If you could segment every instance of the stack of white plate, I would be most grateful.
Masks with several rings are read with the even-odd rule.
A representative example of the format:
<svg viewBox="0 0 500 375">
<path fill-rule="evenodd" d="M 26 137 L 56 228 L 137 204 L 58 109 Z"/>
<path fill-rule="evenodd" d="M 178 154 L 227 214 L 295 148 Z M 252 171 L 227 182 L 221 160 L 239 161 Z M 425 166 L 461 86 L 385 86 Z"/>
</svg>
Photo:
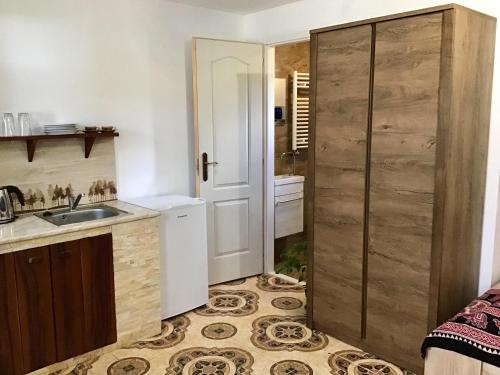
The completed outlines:
<svg viewBox="0 0 500 375">
<path fill-rule="evenodd" d="M 76 124 L 56 124 L 54 125 L 43 125 L 41 128 L 42 133 L 47 134 L 72 134 L 76 133 L 77 129 Z"/>
</svg>

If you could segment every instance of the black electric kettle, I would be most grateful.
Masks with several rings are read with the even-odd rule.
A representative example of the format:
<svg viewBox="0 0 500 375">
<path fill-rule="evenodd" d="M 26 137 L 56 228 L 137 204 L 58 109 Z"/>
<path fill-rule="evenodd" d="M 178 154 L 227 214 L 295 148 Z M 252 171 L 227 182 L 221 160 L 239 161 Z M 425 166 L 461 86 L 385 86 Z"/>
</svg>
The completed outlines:
<svg viewBox="0 0 500 375">
<path fill-rule="evenodd" d="M 15 194 L 20 204 L 24 207 L 25 203 L 24 196 L 18 187 L 14 186 L 4 186 L 0 188 L 0 224 L 2 224 L 14 221 L 16 217 L 15 214 L 14 204 L 12 199 L 11 194 Z"/>
</svg>

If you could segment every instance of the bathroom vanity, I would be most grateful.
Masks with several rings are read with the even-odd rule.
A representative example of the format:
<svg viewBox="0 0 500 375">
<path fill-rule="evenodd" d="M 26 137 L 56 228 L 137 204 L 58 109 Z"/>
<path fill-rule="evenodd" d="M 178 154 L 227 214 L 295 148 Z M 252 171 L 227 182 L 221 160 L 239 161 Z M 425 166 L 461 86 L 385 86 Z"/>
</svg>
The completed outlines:
<svg viewBox="0 0 500 375">
<path fill-rule="evenodd" d="M 280 175 L 275 177 L 275 238 L 279 238 L 302 232 L 304 228 L 304 176 L 292 175 Z"/>
</svg>

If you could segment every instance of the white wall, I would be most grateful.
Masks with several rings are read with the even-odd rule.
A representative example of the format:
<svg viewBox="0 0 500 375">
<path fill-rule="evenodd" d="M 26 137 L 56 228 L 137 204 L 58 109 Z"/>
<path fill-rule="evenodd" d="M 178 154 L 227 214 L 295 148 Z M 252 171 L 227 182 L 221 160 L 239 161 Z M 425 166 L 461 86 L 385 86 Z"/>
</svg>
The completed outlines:
<svg viewBox="0 0 500 375">
<path fill-rule="evenodd" d="M 381 0 L 377 1 L 361 0 L 303 0 L 303 1 L 252 14 L 245 18 L 245 35 L 248 40 L 272 44 L 308 37 L 310 29 L 322 27 L 411 10 L 449 3 L 449 1 L 429 0 Z M 491 282 L 500 282 L 500 270 L 494 268 L 494 257 L 500 268 L 500 240 L 497 241 L 497 247 L 495 251 L 495 232 L 499 191 L 498 187 L 500 168 L 500 99 L 500 33 L 497 37 L 496 57 L 492 111 L 492 118 L 490 134 L 490 141 L 484 222 L 480 284 L 480 293 L 491 286 Z M 497 0 L 459 0 L 460 4 L 492 15 L 500 19 L 500 5 Z M 500 24 L 498 30 L 500 32 Z"/>
<path fill-rule="evenodd" d="M 169 192 L 194 194 L 193 134 L 192 127 L 191 36 L 202 36 L 218 38 L 241 38 L 243 26 L 242 16 L 196 8 L 160 0 L 0 0 L 0 112 L 29 111 L 42 121 L 74 122 L 90 124 L 112 124 L 118 127 L 121 134 L 116 147 L 119 194 L 121 198 Z"/>
</svg>

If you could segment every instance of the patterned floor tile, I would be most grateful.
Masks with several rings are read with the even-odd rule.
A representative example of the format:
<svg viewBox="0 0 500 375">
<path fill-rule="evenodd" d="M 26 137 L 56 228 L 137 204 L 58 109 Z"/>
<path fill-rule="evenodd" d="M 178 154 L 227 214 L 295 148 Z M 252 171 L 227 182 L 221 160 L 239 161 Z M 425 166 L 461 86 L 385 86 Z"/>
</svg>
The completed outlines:
<svg viewBox="0 0 500 375">
<path fill-rule="evenodd" d="M 286 310 L 292 310 L 300 308 L 303 306 L 302 301 L 296 298 L 292 297 L 279 297 L 272 300 L 271 303 L 273 306 L 279 309 Z"/>
<path fill-rule="evenodd" d="M 200 315 L 209 316 L 224 316 L 228 315 L 233 316 L 245 316 L 255 313 L 258 309 L 259 296 L 254 292 L 247 290 L 235 290 L 211 289 L 209 292 L 209 300 L 206 306 L 196 309 L 195 312 Z"/>
<path fill-rule="evenodd" d="M 328 345 L 328 337 L 322 333 L 316 331 L 312 331 L 306 327 L 306 316 L 281 316 L 273 315 L 260 317 L 255 320 L 253 324 L 253 334 L 251 338 L 252 343 L 257 347 L 262 349 L 271 351 L 284 350 L 292 351 L 296 350 L 301 351 L 316 351 L 322 349 Z"/>
<path fill-rule="evenodd" d="M 307 364 L 299 361 L 293 360 L 285 360 L 276 363 L 271 367 L 270 371 L 271 375 L 313 375 L 313 369 Z"/>
<path fill-rule="evenodd" d="M 111 365 L 117 362 L 118 358 L 113 355 L 113 353 L 107 353 L 107 354 L 100 356 L 97 361 L 94 362 L 91 367 L 88 371 L 86 375 L 102 375 L 109 374 L 109 369 Z M 111 375 L 120 374 L 119 372 L 115 372 Z M 113 370 L 117 371 L 117 366 L 115 366 Z M 132 373 L 126 375 L 137 375 Z"/>
<path fill-rule="evenodd" d="M 186 332 L 191 322 L 188 317 L 182 315 L 163 321 L 162 324 L 162 333 L 155 337 L 137 342 L 128 348 L 145 348 L 158 350 L 159 349 L 163 349 L 175 346 L 184 340 Z"/>
<path fill-rule="evenodd" d="M 258 288 L 264 291 L 271 292 L 291 292 L 304 293 L 304 286 L 297 284 L 292 283 L 274 275 L 260 275 L 257 280 L 257 284 Z"/>
<path fill-rule="evenodd" d="M 174 354 L 170 361 L 170 365 L 166 372 L 166 375 L 249 375 L 253 373 L 252 366 L 254 361 L 253 356 L 248 352 L 244 350 L 236 348 L 203 348 L 199 347 L 186 349 Z"/>
<path fill-rule="evenodd" d="M 234 325 L 227 323 L 220 322 L 218 323 L 213 323 L 206 326 L 202 329 L 202 335 L 207 338 L 211 339 L 216 340 L 226 339 L 232 337 L 237 333 L 237 329 Z"/>
<path fill-rule="evenodd" d="M 109 366 L 107 370 L 107 375 L 143 375 L 147 373 L 150 369 L 150 363 L 146 359 L 138 357 L 132 357 L 128 358 L 124 358 L 116 361 Z"/>
<path fill-rule="evenodd" d="M 48 375 L 87 375 L 90 369 L 92 369 L 93 365 L 99 358 L 100 357 L 96 357 L 85 360 L 78 364 L 74 368 L 65 370 L 61 370 L 54 372 L 53 372 Z"/>
<path fill-rule="evenodd" d="M 370 354 L 357 350 L 345 350 L 334 353 L 330 356 L 328 361 L 331 368 L 331 374 L 338 375 L 404 375 L 401 369 L 385 361 L 381 360 Z"/>
</svg>

